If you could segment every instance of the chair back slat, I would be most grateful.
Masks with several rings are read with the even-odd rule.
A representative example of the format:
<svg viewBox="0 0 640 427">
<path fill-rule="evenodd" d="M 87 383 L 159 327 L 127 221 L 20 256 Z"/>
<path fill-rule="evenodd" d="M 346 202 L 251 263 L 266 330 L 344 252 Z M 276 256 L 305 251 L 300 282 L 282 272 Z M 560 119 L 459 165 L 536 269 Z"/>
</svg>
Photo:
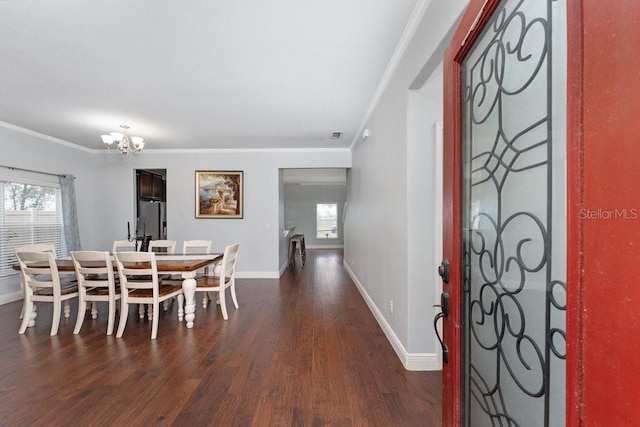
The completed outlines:
<svg viewBox="0 0 640 427">
<path fill-rule="evenodd" d="M 54 254 L 51 252 L 17 252 L 16 255 L 21 268 L 21 274 L 25 285 L 33 289 L 42 288 L 57 288 L 59 293 L 60 285 L 60 280 Z"/>
<path fill-rule="evenodd" d="M 30 244 L 21 246 L 16 248 L 15 252 L 50 252 L 54 254 L 54 258 L 57 257 L 56 249 L 54 243 L 38 243 L 36 244 Z"/>
<path fill-rule="evenodd" d="M 211 253 L 211 248 L 212 244 L 211 240 L 185 240 L 183 243 L 183 253 L 190 253 L 207 254 Z"/>
<path fill-rule="evenodd" d="M 14 252 L 51 252 L 55 258 L 57 258 L 57 254 L 55 246 L 53 243 L 38 243 L 34 244 L 29 244 L 17 247 Z"/>
<path fill-rule="evenodd" d="M 112 261 L 109 252 L 103 251 L 72 251 L 71 254 L 75 269 L 79 286 L 86 287 L 94 287 L 111 288 L 115 287 L 115 278 Z"/>
<path fill-rule="evenodd" d="M 197 254 L 207 254 L 211 253 L 211 248 L 212 244 L 211 240 L 185 240 L 183 243 L 183 253 L 186 254 L 190 253 Z M 200 273 L 209 274 L 209 266 L 205 267 L 205 268 L 198 270 Z"/>
<path fill-rule="evenodd" d="M 112 253 L 115 253 L 121 251 L 136 251 L 136 245 L 137 241 L 135 240 L 131 241 L 127 240 L 115 240 L 113 243 L 112 249 Z"/>
<path fill-rule="evenodd" d="M 121 252 L 114 254 L 116 260 L 121 286 L 127 290 L 142 289 L 158 289 L 158 284 L 157 264 L 154 252 Z"/>
<path fill-rule="evenodd" d="M 151 240 L 149 243 L 148 252 L 161 252 L 165 253 L 172 254 L 176 252 L 176 240 Z"/>
<path fill-rule="evenodd" d="M 230 245 L 226 247 L 224 252 L 219 275 L 220 277 L 220 282 L 223 283 L 224 281 L 233 279 L 235 276 L 236 264 L 238 256 L 239 249 L 239 245 L 237 242 L 236 244 Z"/>
</svg>

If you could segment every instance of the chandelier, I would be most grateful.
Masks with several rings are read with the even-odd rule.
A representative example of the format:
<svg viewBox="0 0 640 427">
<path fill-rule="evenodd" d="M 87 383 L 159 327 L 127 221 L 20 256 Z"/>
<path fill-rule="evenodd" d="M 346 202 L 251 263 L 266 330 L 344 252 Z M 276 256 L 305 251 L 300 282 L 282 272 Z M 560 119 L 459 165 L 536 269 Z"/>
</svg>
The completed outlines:
<svg viewBox="0 0 640 427">
<path fill-rule="evenodd" d="M 106 144 L 107 148 L 110 152 L 116 152 L 128 157 L 129 157 L 138 153 L 144 148 L 145 144 L 143 138 L 135 136 L 128 137 L 127 131 L 130 127 L 127 125 L 120 125 L 124 133 L 116 132 L 112 132 L 108 135 L 101 135 L 102 141 Z"/>
</svg>

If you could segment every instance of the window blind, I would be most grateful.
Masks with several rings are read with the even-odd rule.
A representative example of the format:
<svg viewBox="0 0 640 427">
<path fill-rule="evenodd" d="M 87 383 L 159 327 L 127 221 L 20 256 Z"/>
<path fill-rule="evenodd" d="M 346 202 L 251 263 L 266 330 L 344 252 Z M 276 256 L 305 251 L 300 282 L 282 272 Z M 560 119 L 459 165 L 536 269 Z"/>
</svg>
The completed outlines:
<svg viewBox="0 0 640 427">
<path fill-rule="evenodd" d="M 54 243 L 58 257 L 66 253 L 62 215 L 61 198 L 59 185 L 51 183 L 39 183 L 29 180 L 11 179 L 13 180 L 0 180 L 0 232 L 0 278 L 17 273 L 12 267 L 17 261 L 14 250 L 21 246 L 37 243 Z"/>
</svg>

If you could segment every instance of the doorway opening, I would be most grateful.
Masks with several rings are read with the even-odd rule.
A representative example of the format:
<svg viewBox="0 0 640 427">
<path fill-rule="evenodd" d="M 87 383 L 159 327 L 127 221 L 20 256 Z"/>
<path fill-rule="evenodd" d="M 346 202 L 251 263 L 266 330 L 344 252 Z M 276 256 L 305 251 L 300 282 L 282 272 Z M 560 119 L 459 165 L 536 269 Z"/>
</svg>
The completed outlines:
<svg viewBox="0 0 640 427">
<path fill-rule="evenodd" d="M 284 229 L 295 229 L 295 234 L 305 234 L 307 247 L 329 247 L 334 248 L 343 247 L 344 226 L 344 216 L 347 199 L 347 168 L 319 168 L 317 169 L 283 169 L 283 181 Z M 323 208 L 333 206 L 333 210 L 329 211 Z"/>
<path fill-rule="evenodd" d="M 136 213 L 135 236 L 141 251 L 147 250 L 149 241 L 154 240 L 165 240 L 167 236 L 166 195 L 166 169 L 138 169 L 136 172 Z"/>
</svg>

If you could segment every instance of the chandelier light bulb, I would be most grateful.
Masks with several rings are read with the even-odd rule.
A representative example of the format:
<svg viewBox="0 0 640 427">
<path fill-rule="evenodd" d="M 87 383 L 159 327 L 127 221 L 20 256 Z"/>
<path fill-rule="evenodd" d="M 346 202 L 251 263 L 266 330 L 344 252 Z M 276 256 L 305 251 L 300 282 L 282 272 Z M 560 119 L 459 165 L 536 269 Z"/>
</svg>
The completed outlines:
<svg viewBox="0 0 640 427">
<path fill-rule="evenodd" d="M 120 142 L 123 140 L 124 136 L 122 133 L 115 132 L 111 132 L 110 135 L 113 139 L 116 142 Z"/>
<path fill-rule="evenodd" d="M 143 138 L 135 136 L 133 136 L 130 138 L 134 148 L 142 149 L 144 146 L 144 142 Z"/>
<path fill-rule="evenodd" d="M 145 147 L 144 139 L 137 136 L 131 136 L 130 138 L 127 132 L 130 126 L 126 125 L 119 126 L 124 130 L 124 133 L 116 132 L 112 132 L 108 135 L 101 135 L 101 139 L 106 145 L 108 151 L 118 153 L 128 157 L 139 153 Z M 116 143 L 114 147 L 114 142 Z"/>
</svg>

